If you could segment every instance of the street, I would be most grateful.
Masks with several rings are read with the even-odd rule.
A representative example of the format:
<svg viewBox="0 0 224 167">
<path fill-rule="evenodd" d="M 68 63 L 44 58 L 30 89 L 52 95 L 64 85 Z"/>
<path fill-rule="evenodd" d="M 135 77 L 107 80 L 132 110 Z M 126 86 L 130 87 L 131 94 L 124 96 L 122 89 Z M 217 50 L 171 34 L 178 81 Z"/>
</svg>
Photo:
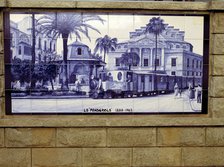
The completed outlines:
<svg viewBox="0 0 224 167">
<path fill-rule="evenodd" d="M 112 113 L 155 113 L 178 112 L 182 113 L 189 112 L 200 112 L 201 108 L 201 103 L 197 103 L 196 100 L 189 101 L 186 91 L 181 97 L 174 97 L 174 94 L 159 95 L 152 97 L 142 97 L 128 98 L 106 99 L 77 98 L 61 99 L 43 98 L 45 99 L 12 99 L 12 112 L 15 113 Z"/>
</svg>

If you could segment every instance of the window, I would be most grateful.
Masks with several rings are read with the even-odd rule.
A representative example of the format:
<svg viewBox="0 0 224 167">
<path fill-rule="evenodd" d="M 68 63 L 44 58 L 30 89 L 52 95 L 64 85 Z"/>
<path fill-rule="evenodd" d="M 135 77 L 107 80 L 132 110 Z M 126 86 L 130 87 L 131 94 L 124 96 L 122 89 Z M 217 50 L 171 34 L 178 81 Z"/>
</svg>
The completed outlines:
<svg viewBox="0 0 224 167">
<path fill-rule="evenodd" d="M 22 53 L 22 48 L 23 47 L 19 46 L 18 54 L 21 55 Z"/>
<path fill-rule="evenodd" d="M 50 51 L 52 51 L 52 41 L 50 41 Z"/>
<path fill-rule="evenodd" d="M 155 61 L 155 65 L 158 66 L 160 66 L 160 59 L 157 58 Z"/>
<path fill-rule="evenodd" d="M 41 41 L 42 42 L 40 37 L 39 36 L 38 47 L 40 49 L 42 49 L 41 45 Z"/>
<path fill-rule="evenodd" d="M 171 65 L 172 67 L 176 66 L 176 58 L 171 58 Z"/>
<path fill-rule="evenodd" d="M 171 75 L 176 75 L 176 73 L 177 72 L 173 71 L 172 70 Z"/>
<path fill-rule="evenodd" d="M 144 65 L 145 67 L 148 66 L 148 59 L 144 59 Z"/>
<path fill-rule="evenodd" d="M 116 66 L 120 66 L 120 58 L 115 58 L 115 64 Z"/>
<path fill-rule="evenodd" d="M 44 41 L 44 49 L 46 52 L 47 48 L 47 41 Z"/>
<path fill-rule="evenodd" d="M 27 46 L 24 46 L 24 54 L 27 55 L 31 56 L 31 48 Z"/>
<path fill-rule="evenodd" d="M 196 68 L 198 68 L 198 65 L 199 61 L 197 59 L 196 61 Z"/>
<path fill-rule="evenodd" d="M 187 60 L 187 67 L 190 67 L 190 61 L 188 57 Z"/>
<path fill-rule="evenodd" d="M 194 68 L 194 65 L 195 61 L 193 59 L 192 61 L 192 68 Z"/>
<path fill-rule="evenodd" d="M 82 55 L 82 50 L 83 49 L 79 48 L 77 50 L 77 55 Z"/>
</svg>

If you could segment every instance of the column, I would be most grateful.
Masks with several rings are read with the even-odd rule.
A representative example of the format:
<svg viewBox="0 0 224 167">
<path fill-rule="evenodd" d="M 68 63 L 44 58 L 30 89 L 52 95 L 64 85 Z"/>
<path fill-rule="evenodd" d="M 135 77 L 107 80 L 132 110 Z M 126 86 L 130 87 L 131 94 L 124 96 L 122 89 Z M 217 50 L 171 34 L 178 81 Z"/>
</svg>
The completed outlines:
<svg viewBox="0 0 224 167">
<path fill-rule="evenodd" d="M 164 65 L 165 59 L 165 55 L 164 51 L 165 53 L 164 48 L 160 48 L 162 49 L 161 52 L 162 52 L 161 57 L 161 62 L 162 70 L 164 70 Z"/>
<path fill-rule="evenodd" d="M 150 48 L 151 55 L 150 62 L 150 66 L 153 67 L 153 60 L 154 62 L 153 55 L 153 48 Z"/>
<path fill-rule="evenodd" d="M 141 68 L 143 63 L 141 62 L 143 61 L 142 54 L 142 48 L 139 48 L 139 52 L 140 62 L 140 66 Z"/>
</svg>

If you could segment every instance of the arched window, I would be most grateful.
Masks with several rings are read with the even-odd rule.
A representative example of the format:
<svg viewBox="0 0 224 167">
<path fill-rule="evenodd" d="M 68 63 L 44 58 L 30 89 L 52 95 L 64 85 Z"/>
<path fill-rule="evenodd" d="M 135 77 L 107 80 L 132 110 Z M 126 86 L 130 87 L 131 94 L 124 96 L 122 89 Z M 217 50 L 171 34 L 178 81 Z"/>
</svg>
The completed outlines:
<svg viewBox="0 0 224 167">
<path fill-rule="evenodd" d="M 52 41 L 50 41 L 50 51 L 52 51 Z"/>
<path fill-rule="evenodd" d="M 38 47 L 40 50 L 41 48 L 41 38 L 39 36 Z"/>
<path fill-rule="evenodd" d="M 77 50 L 77 55 L 82 55 L 82 50 L 83 49 L 79 48 Z"/>
<path fill-rule="evenodd" d="M 47 41 L 44 41 L 44 49 L 46 52 L 47 48 Z"/>
</svg>

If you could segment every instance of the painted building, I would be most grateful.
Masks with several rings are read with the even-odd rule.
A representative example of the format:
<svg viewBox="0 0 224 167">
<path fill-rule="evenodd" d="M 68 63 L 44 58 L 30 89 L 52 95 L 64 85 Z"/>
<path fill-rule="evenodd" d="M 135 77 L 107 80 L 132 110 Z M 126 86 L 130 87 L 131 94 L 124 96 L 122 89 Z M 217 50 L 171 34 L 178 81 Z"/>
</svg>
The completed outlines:
<svg viewBox="0 0 224 167">
<path fill-rule="evenodd" d="M 159 35 L 157 45 L 157 55 L 155 58 L 155 37 L 153 33 L 147 34 L 145 32 L 146 27 L 142 27 L 129 34 L 130 39 L 119 43 L 114 51 L 110 51 L 108 55 L 108 61 L 107 68 L 111 70 L 122 68 L 122 64 L 120 63 L 120 59 L 123 53 L 128 52 L 135 52 L 140 56 L 140 61 L 137 65 L 132 67 L 132 70 L 139 71 L 151 72 L 155 72 L 155 62 L 156 64 L 156 72 L 171 75 L 177 76 L 202 77 L 202 69 L 203 59 L 202 55 L 197 54 L 193 52 L 193 48 L 192 44 L 185 41 L 184 38 L 185 32 L 175 28 L 166 24 L 165 26 L 165 30 Z"/>
<path fill-rule="evenodd" d="M 16 23 L 12 21 L 10 21 L 10 25 L 11 45 L 11 58 L 19 58 L 23 60 L 31 60 L 32 58 L 32 38 L 33 40 L 32 33 L 32 17 L 30 16 L 26 16 L 28 17 L 25 17 L 20 21 Z M 56 55 L 56 39 L 52 39 L 52 37 L 43 33 L 40 31 L 41 27 L 42 26 L 36 26 L 35 47 L 35 62 L 43 61 L 47 61 L 54 58 Z M 35 19 L 35 23 L 37 22 Z M 29 25 L 31 26 L 26 26 Z"/>
<path fill-rule="evenodd" d="M 78 89 L 74 86 L 78 86 L 75 83 L 77 80 L 80 85 L 80 91 L 89 92 L 89 80 L 91 75 L 97 76 L 98 71 L 102 69 L 102 68 L 105 64 L 101 59 L 91 54 L 91 51 L 88 46 L 76 40 L 76 41 L 68 45 L 68 61 L 67 59 L 68 64 L 68 68 L 69 84 L 71 90 L 76 89 Z"/>
</svg>

